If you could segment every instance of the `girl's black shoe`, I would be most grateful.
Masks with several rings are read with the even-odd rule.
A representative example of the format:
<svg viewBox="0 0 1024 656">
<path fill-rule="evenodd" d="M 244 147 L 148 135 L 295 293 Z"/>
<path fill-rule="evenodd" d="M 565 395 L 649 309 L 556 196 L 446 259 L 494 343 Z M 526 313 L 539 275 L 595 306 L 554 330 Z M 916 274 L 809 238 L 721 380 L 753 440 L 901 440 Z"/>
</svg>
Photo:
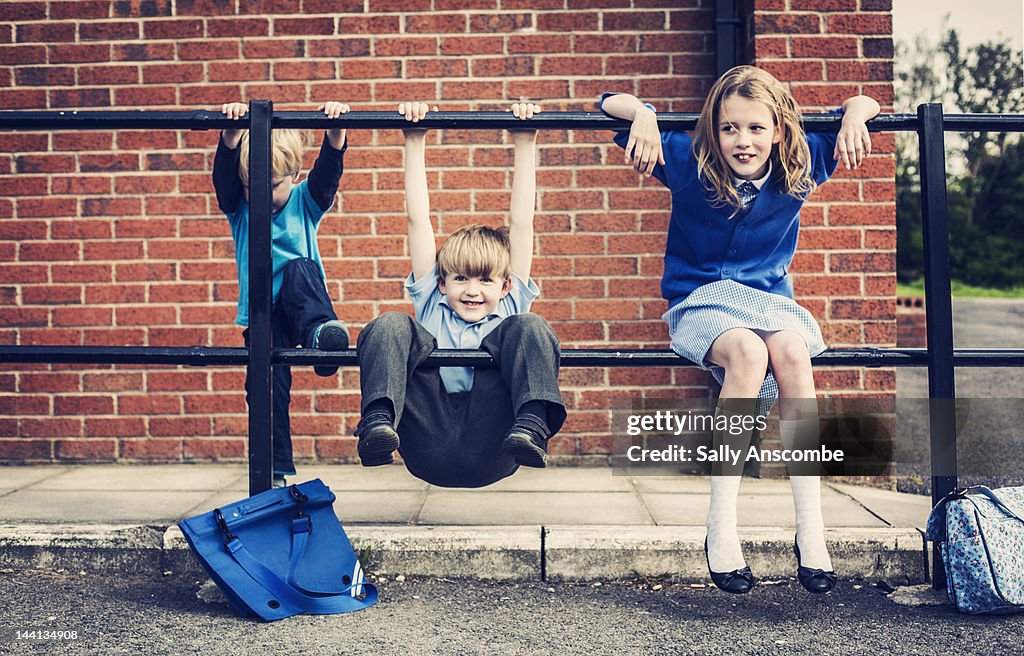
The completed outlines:
<svg viewBox="0 0 1024 656">
<path fill-rule="evenodd" d="M 827 571 L 820 569 L 803 567 L 799 564 L 800 560 L 800 552 L 797 544 L 795 540 L 794 545 L 794 552 L 798 562 L 798 568 L 797 573 L 800 584 L 810 593 L 826 593 L 832 590 L 837 582 L 837 576 L 834 571 Z"/>
<path fill-rule="evenodd" d="M 744 566 L 743 568 L 724 573 L 712 571 L 710 567 L 710 563 L 708 553 L 707 538 L 705 538 L 704 550 L 709 573 L 714 584 L 720 589 L 728 593 L 739 594 L 743 594 L 748 593 L 755 584 L 756 580 L 753 576 L 749 566 Z"/>
</svg>

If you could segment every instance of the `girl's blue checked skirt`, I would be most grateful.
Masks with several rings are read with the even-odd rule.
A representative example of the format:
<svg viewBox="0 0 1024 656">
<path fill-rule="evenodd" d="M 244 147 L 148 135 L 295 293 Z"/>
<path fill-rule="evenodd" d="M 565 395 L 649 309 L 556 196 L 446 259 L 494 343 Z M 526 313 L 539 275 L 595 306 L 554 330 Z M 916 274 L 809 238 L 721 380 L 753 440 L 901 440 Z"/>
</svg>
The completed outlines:
<svg viewBox="0 0 1024 656">
<path fill-rule="evenodd" d="M 699 287 L 682 302 L 672 307 L 662 317 L 668 323 L 672 350 L 711 372 L 720 385 L 724 383 L 725 369 L 706 360 L 714 341 L 729 329 L 740 328 L 769 332 L 791 331 L 803 336 L 811 358 L 827 350 L 819 326 L 811 314 L 804 308 L 788 297 L 755 289 L 731 280 L 720 280 Z M 766 416 L 778 398 L 778 387 L 770 368 L 758 396 L 757 413 Z"/>
</svg>

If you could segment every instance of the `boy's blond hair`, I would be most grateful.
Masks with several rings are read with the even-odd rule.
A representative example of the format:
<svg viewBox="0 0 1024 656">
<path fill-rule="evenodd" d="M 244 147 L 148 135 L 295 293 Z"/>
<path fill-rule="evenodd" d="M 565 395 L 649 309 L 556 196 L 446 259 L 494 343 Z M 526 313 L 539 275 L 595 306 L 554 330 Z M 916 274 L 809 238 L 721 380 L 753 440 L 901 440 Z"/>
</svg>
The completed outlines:
<svg viewBox="0 0 1024 656">
<path fill-rule="evenodd" d="M 292 177 L 301 171 L 305 146 L 305 138 L 302 131 L 294 129 L 274 129 L 272 133 L 272 146 L 271 150 L 272 160 L 271 176 Z M 239 176 L 244 184 L 249 185 L 249 131 L 244 131 L 239 144 L 240 153 Z"/>
<path fill-rule="evenodd" d="M 787 88 L 768 72 L 752 66 L 738 66 L 729 70 L 716 81 L 705 102 L 694 133 L 694 152 L 697 158 L 699 174 L 706 188 L 712 195 L 711 204 L 717 208 L 727 204 L 737 210 L 740 206 L 739 195 L 733 183 L 733 174 L 719 147 L 718 135 L 721 106 L 726 99 L 736 96 L 763 103 L 771 112 L 775 128 L 780 134 L 780 142 L 772 147 L 773 179 L 778 180 L 783 192 L 798 199 L 803 199 L 815 189 L 816 185 L 811 175 L 810 153 L 805 134 L 800 123 L 800 113 L 795 100 Z"/>
<path fill-rule="evenodd" d="M 493 276 L 507 282 L 511 277 L 509 231 L 507 227 L 492 228 L 484 225 L 470 225 L 457 230 L 448 237 L 437 253 L 437 275 L 439 283 L 443 283 L 448 274 L 459 274 L 471 277 Z"/>
</svg>

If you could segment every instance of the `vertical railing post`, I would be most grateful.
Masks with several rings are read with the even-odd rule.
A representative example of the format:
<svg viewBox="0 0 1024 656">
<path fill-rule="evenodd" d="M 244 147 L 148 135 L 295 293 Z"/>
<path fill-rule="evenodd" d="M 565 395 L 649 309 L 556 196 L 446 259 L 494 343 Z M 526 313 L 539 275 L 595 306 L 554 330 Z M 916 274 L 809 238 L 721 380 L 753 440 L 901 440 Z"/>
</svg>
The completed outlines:
<svg viewBox="0 0 1024 656">
<path fill-rule="evenodd" d="M 930 439 L 933 505 L 957 486 L 956 419 L 953 350 L 953 335 L 951 289 L 950 248 L 947 203 L 943 115 L 941 103 L 929 103 L 918 106 L 920 166 L 926 307 L 926 329 L 928 353 Z M 937 542 L 933 547 L 934 576 L 932 585 L 936 588 L 945 588 L 946 578 Z"/>
<path fill-rule="evenodd" d="M 254 100 L 250 102 L 249 147 L 250 182 L 249 203 L 249 357 L 247 375 L 249 386 L 249 430 L 248 451 L 250 496 L 270 489 L 272 484 L 272 348 L 271 325 L 272 297 L 271 278 L 272 274 L 271 253 L 271 137 L 272 101 Z"/>
<path fill-rule="evenodd" d="M 737 42 L 742 34 L 741 27 L 744 21 L 736 16 L 737 9 L 735 0 L 716 0 L 715 5 L 714 31 L 715 47 L 715 61 L 716 75 L 721 75 L 739 63 Z"/>
</svg>

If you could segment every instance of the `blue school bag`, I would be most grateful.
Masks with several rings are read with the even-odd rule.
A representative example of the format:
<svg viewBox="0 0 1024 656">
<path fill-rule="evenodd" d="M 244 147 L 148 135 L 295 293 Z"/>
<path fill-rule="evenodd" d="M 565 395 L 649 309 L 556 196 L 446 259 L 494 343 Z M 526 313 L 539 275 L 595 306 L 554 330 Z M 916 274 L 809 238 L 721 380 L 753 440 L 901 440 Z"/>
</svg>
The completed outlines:
<svg viewBox="0 0 1024 656">
<path fill-rule="evenodd" d="M 926 531 L 927 539 L 939 543 L 947 580 L 947 592 L 950 602 L 961 612 L 971 614 L 1000 614 L 1024 611 L 1024 487 L 1009 487 L 992 490 L 985 486 L 973 486 L 956 490 L 939 501 L 930 513 Z"/>
<path fill-rule="evenodd" d="M 270 490 L 180 522 L 179 526 L 193 551 L 233 608 L 242 615 L 272 621 L 301 613 L 336 614 L 368 608 L 377 601 L 376 587 L 365 582 L 360 564 L 333 508 L 335 496 L 324 483 L 317 479 L 297 485 Z"/>
</svg>

